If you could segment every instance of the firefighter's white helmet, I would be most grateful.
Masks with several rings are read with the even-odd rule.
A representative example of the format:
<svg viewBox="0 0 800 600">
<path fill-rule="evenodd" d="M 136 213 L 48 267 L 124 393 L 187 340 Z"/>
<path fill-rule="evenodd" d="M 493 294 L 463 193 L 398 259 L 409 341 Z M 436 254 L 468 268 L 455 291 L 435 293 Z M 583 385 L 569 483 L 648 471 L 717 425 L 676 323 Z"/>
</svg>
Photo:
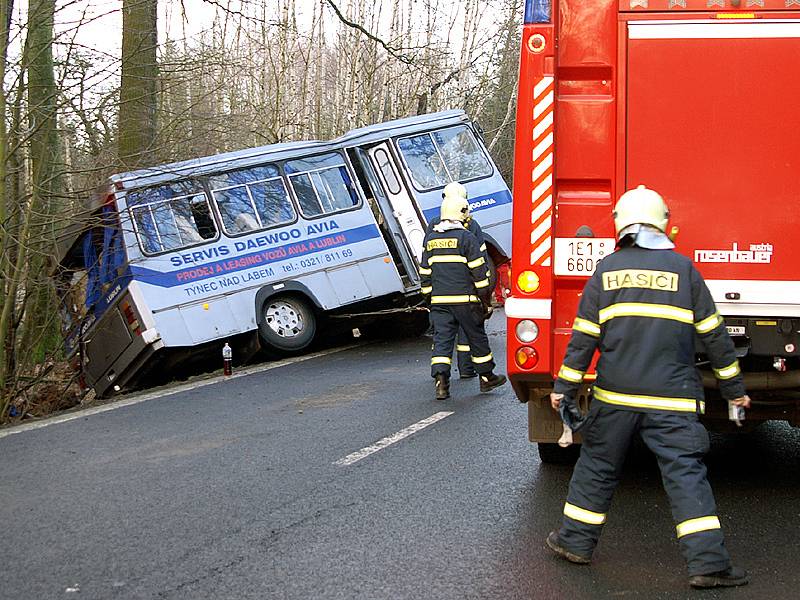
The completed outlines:
<svg viewBox="0 0 800 600">
<path fill-rule="evenodd" d="M 650 225 L 666 233 L 667 224 L 669 219 L 669 210 L 662 196 L 655 191 L 640 184 L 637 188 L 625 192 L 616 203 L 613 213 L 615 228 L 617 235 L 628 226 L 635 224 L 645 224 Z"/>
<path fill-rule="evenodd" d="M 450 182 L 444 189 L 442 194 L 443 198 L 441 206 L 440 217 L 442 220 L 465 221 L 469 214 L 469 208 L 466 189 L 463 185 L 457 182 Z"/>
</svg>

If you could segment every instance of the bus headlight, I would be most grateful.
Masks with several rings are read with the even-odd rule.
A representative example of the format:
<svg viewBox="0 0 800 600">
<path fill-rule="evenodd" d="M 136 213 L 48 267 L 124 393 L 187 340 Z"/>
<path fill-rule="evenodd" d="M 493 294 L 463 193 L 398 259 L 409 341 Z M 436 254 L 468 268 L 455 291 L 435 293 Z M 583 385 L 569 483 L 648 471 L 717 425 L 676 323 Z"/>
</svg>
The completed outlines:
<svg viewBox="0 0 800 600">
<path fill-rule="evenodd" d="M 537 291 L 540 286 L 540 278 L 534 271 L 523 271 L 519 276 L 517 282 L 519 287 L 523 292 L 530 293 Z"/>
<path fill-rule="evenodd" d="M 529 343 L 534 342 L 538 337 L 539 333 L 539 329 L 534 321 L 525 319 L 519 322 L 516 327 L 516 336 L 522 343 Z"/>
<path fill-rule="evenodd" d="M 523 346 L 518 348 L 515 354 L 515 359 L 518 366 L 524 369 L 532 369 L 538 362 L 538 354 L 535 349 L 528 346 Z"/>
</svg>

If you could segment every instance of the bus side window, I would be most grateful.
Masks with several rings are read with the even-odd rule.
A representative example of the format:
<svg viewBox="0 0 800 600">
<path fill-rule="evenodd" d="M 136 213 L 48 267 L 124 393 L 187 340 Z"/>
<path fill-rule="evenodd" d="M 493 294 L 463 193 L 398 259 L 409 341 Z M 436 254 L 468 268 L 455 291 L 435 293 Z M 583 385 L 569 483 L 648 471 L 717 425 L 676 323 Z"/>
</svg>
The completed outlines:
<svg viewBox="0 0 800 600">
<path fill-rule="evenodd" d="M 285 183 L 281 177 L 255 183 L 250 186 L 251 191 L 259 214 L 264 225 L 269 227 L 294 221 L 296 217 L 295 209 L 291 202 Z"/>
<path fill-rule="evenodd" d="M 286 162 L 284 167 L 296 195 L 303 215 L 309 217 L 345 210 L 358 205 L 359 198 L 342 156 L 338 152 Z"/>
<path fill-rule="evenodd" d="M 204 192 L 198 192 L 199 184 L 187 181 L 130 192 L 127 196 L 127 202 L 134 220 L 142 249 L 146 253 L 151 254 L 191 246 L 216 237 L 217 229 L 211 213 L 209 204 Z"/>
<path fill-rule="evenodd" d="M 394 195 L 400 194 L 402 190 L 401 184 L 398 180 L 389 156 L 387 152 L 382 148 L 378 148 L 374 154 L 379 168 L 384 178 L 388 192 Z"/>
<path fill-rule="evenodd" d="M 153 254 L 161 251 L 161 248 L 155 224 L 154 216 L 148 207 L 142 208 L 132 209 L 133 220 L 135 220 L 136 228 L 142 249 L 147 254 Z"/>
<path fill-rule="evenodd" d="M 219 209 L 222 220 L 223 229 L 229 234 L 238 234 L 257 229 L 260 227 L 247 186 L 242 185 L 214 190 L 212 182 L 212 195 Z"/>
<path fill-rule="evenodd" d="M 205 194 L 201 194 L 192 197 L 189 202 L 190 207 L 193 219 L 196 226 L 196 231 L 202 240 L 213 239 L 216 235 L 216 226 L 212 217 Z"/>
<path fill-rule="evenodd" d="M 309 174 L 304 174 L 291 177 L 291 183 L 297 196 L 301 211 L 305 216 L 310 217 L 318 216 L 323 213 L 323 209 L 321 200 L 315 190 Z"/>
<path fill-rule="evenodd" d="M 228 234 L 238 234 L 292 222 L 296 219 L 296 214 L 284 182 L 277 167 L 272 164 L 230 172 L 212 177 L 209 181 L 213 197 L 219 209 L 223 222 L 223 227 Z"/>
</svg>

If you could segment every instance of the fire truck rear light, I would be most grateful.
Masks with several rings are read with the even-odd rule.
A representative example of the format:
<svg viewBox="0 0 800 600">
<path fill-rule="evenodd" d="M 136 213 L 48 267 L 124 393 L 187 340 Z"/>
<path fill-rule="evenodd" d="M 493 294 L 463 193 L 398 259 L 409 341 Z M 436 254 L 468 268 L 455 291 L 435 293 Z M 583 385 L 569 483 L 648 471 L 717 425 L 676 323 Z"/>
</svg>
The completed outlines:
<svg viewBox="0 0 800 600">
<path fill-rule="evenodd" d="M 521 291 L 528 293 L 532 293 L 538 290 L 540 286 L 540 278 L 534 271 L 524 271 L 518 276 L 517 283 Z"/>
<path fill-rule="evenodd" d="M 528 346 L 522 346 L 515 352 L 515 359 L 518 366 L 524 369 L 532 369 L 538 362 L 538 354 L 535 349 Z"/>
<path fill-rule="evenodd" d="M 529 48 L 532 52 L 537 53 L 544 51 L 546 44 L 546 40 L 544 36 L 540 34 L 535 34 L 529 38 L 528 43 Z"/>
<path fill-rule="evenodd" d="M 533 343 L 538 337 L 539 333 L 539 329 L 535 322 L 527 319 L 519 322 L 516 327 L 516 335 L 519 340 L 524 343 Z"/>
</svg>

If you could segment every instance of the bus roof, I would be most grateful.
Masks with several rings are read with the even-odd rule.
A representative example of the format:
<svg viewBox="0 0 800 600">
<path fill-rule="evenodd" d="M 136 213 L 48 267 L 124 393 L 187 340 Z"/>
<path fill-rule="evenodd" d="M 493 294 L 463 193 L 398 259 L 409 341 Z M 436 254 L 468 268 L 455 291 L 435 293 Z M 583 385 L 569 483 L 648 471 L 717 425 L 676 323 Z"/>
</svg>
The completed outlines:
<svg viewBox="0 0 800 600">
<path fill-rule="evenodd" d="M 282 143 L 234 151 L 114 175 L 109 178 L 117 187 L 121 186 L 125 189 L 132 189 L 190 176 L 202 174 L 219 169 L 220 164 L 224 164 L 226 169 L 241 167 L 266 160 L 274 161 L 331 150 L 351 145 L 369 143 L 372 139 L 376 141 L 387 137 L 412 133 L 429 128 L 434 124 L 439 125 L 457 124 L 467 121 L 467 114 L 462 110 L 450 110 L 421 115 L 375 124 L 351 130 L 340 137 L 329 141 L 303 141 Z"/>
</svg>

